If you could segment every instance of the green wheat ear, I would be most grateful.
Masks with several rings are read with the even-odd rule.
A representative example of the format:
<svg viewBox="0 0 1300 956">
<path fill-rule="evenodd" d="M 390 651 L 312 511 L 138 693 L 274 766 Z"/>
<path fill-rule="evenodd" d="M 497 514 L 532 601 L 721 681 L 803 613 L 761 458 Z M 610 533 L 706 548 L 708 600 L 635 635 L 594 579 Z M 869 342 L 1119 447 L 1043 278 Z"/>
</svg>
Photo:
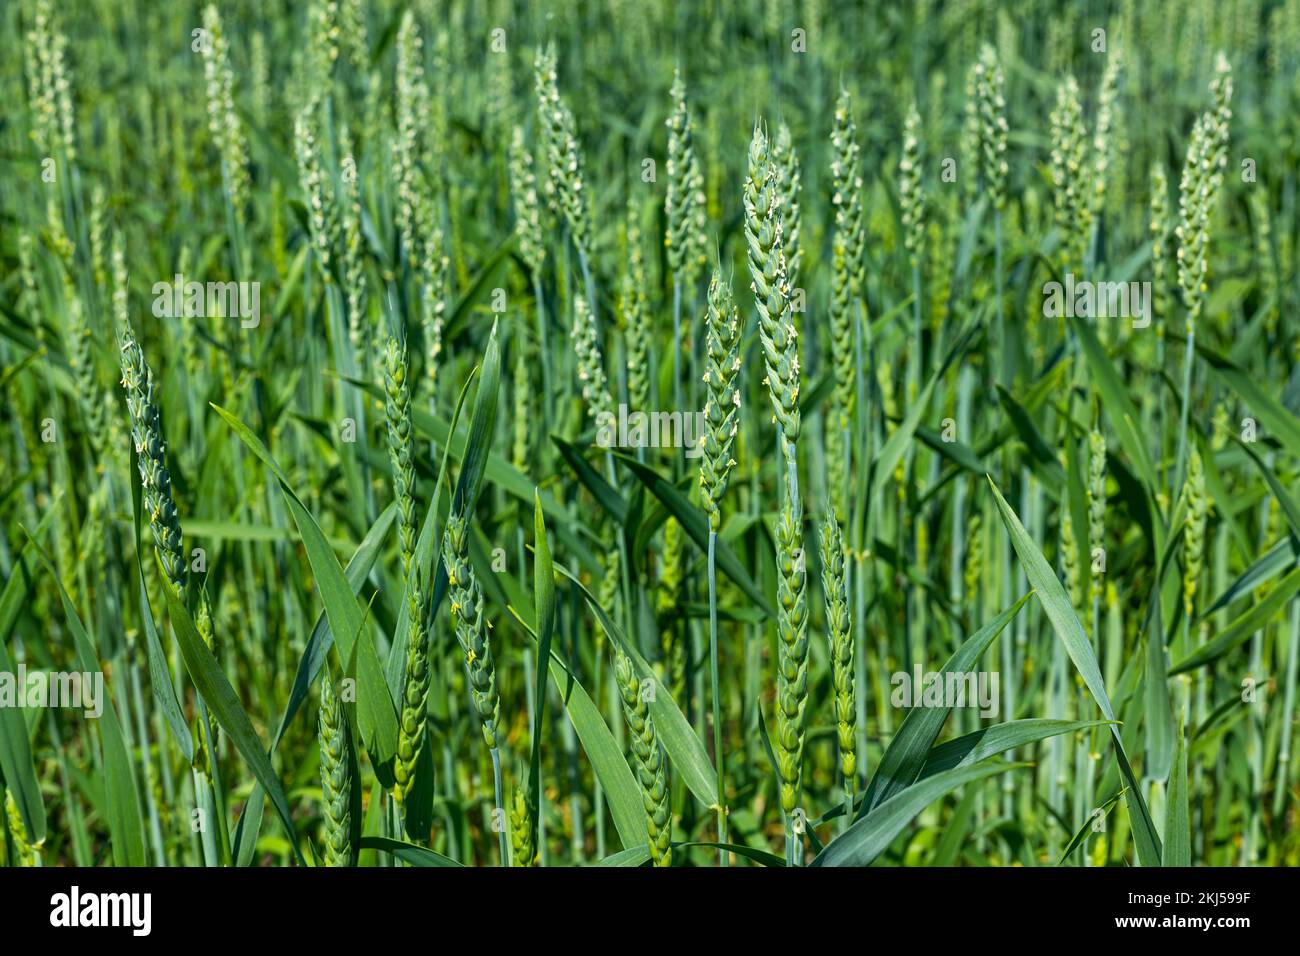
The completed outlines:
<svg viewBox="0 0 1300 956">
<path fill-rule="evenodd" d="M 1091 231 L 1091 207 L 1084 180 L 1084 168 L 1088 147 L 1078 84 L 1073 75 L 1068 75 L 1058 88 L 1055 107 L 1050 114 L 1052 149 L 1050 155 L 1050 166 L 1054 189 L 1054 206 L 1055 222 L 1062 235 L 1062 252 L 1065 268 L 1079 268 Z"/>
<path fill-rule="evenodd" d="M 828 512 L 823 523 L 821 538 L 821 559 L 832 667 L 833 701 L 841 764 L 846 790 L 853 791 L 856 775 L 856 717 L 854 653 L 851 631 L 843 542 L 839 524 L 834 515 Z"/>
<path fill-rule="evenodd" d="M 520 256 L 533 274 L 539 273 L 545 261 L 546 249 L 541 205 L 538 193 L 533 158 L 527 147 L 522 127 L 516 126 L 512 129 L 508 165 L 510 190 L 516 218 L 515 229 Z"/>
<path fill-rule="evenodd" d="M 535 83 L 538 100 L 538 114 L 544 136 L 550 179 L 548 194 L 554 211 L 564 218 L 576 247 L 584 253 L 590 249 L 588 200 L 582 153 L 577 139 L 576 123 L 572 112 L 559 96 L 554 43 L 546 49 L 538 51 L 535 63 Z"/>
<path fill-rule="evenodd" d="M 34 867 L 41 864 L 39 846 L 34 846 L 28 841 L 25 823 L 11 791 L 4 789 L 5 817 L 13 852 L 12 860 L 17 866 Z"/>
<path fill-rule="evenodd" d="M 963 575 L 964 593 L 968 607 L 973 607 L 980 592 L 984 566 L 984 541 L 981 514 L 976 510 L 969 516 L 965 534 L 967 545 Z"/>
<path fill-rule="evenodd" d="M 203 24 L 211 41 L 203 58 L 208 101 L 209 129 L 212 139 L 219 147 L 223 183 L 234 215 L 241 221 L 248 201 L 251 184 L 249 168 L 249 151 L 242 124 L 234 105 L 234 76 L 229 57 L 229 43 L 224 34 L 219 13 L 215 4 L 208 4 L 203 10 Z"/>
<path fill-rule="evenodd" d="M 482 724 L 483 737 L 489 749 L 497 749 L 496 729 L 499 724 L 499 702 L 488 624 L 484 615 L 482 590 L 468 560 L 468 523 L 464 515 L 453 513 L 448 518 L 443 540 L 443 559 L 448 575 L 448 599 L 457 637 L 465 653 L 472 701 Z"/>
<path fill-rule="evenodd" d="M 616 654 L 614 663 L 615 679 L 621 698 L 625 719 L 632 737 L 631 742 L 637 782 L 640 788 L 648 825 L 648 845 L 654 866 L 671 867 L 671 814 L 666 763 L 660 747 L 647 703 L 642 692 L 642 683 L 628 657 L 619 650 Z"/>
<path fill-rule="evenodd" d="M 1161 321 L 1167 314 L 1169 260 L 1168 241 L 1170 229 L 1170 221 L 1167 172 L 1163 163 L 1157 162 L 1151 166 L 1151 195 L 1149 207 L 1153 288 L 1152 316 L 1157 335 L 1162 339 L 1165 335 L 1165 323 Z"/>
<path fill-rule="evenodd" d="M 921 175 L 921 165 L 922 161 L 920 149 L 921 119 L 915 104 L 909 110 L 905 120 L 902 153 L 899 164 L 899 194 L 905 246 L 913 265 L 918 267 L 924 250 L 925 226 L 925 199 Z"/>
<path fill-rule="evenodd" d="M 614 410 L 614 401 L 609 389 L 598 332 L 585 296 L 577 296 L 574 301 L 574 318 L 571 330 L 571 338 L 576 355 L 578 377 L 589 412 L 593 419 L 598 419 L 600 413 Z"/>
<path fill-rule="evenodd" d="M 965 130 L 968 159 L 973 162 L 976 175 L 967 179 L 969 188 L 973 191 L 980 187 L 988 190 L 995 209 L 1002 210 L 1005 205 L 1008 167 L 1005 156 L 1007 146 L 1008 124 L 1006 117 L 1005 80 L 996 49 L 990 44 L 984 44 L 968 76 Z"/>
<path fill-rule="evenodd" d="M 332 177 L 326 175 L 321 162 L 320 131 L 319 124 L 320 100 L 313 97 L 297 115 L 294 122 L 294 140 L 300 180 L 307 206 L 308 230 L 316 256 L 319 260 L 321 280 L 327 284 L 334 282 L 333 258 L 340 231 L 338 203 Z"/>
<path fill-rule="evenodd" d="M 417 164 L 424 147 L 425 129 L 421 119 L 430 95 L 424 78 L 422 42 L 413 12 L 408 9 L 403 15 L 396 40 L 396 69 L 394 85 L 396 134 L 392 146 L 392 178 L 396 188 L 396 203 L 394 214 L 401 242 L 401 254 L 404 260 L 414 263 L 418 245 L 415 212 L 417 202 L 418 176 Z"/>
<path fill-rule="evenodd" d="M 776 700 L 777 720 L 777 760 L 781 781 L 781 805 L 787 816 L 793 813 L 800 799 L 802 783 L 802 758 L 805 739 L 805 712 L 808 690 L 807 674 L 808 664 L 806 586 L 806 560 L 802 547 L 802 538 L 790 484 L 786 482 L 783 487 L 782 507 L 776 521 L 778 620 L 778 674 Z"/>
<path fill-rule="evenodd" d="M 862 182 L 859 167 L 859 150 L 848 91 L 842 89 L 837 100 L 831 137 L 834 221 L 832 248 L 831 290 L 828 311 L 834 383 L 825 422 L 825 439 L 829 492 L 837 517 L 846 520 L 851 437 L 849 430 L 856 403 L 855 387 L 856 373 L 854 341 L 855 303 L 860 302 L 861 271 L 864 243 L 861 201 Z"/>
<path fill-rule="evenodd" d="M 744 189 L 745 225 L 751 285 L 759 315 L 767 384 L 777 422 L 782 428 L 785 442 L 792 445 L 798 440 L 800 429 L 799 388 L 799 362 L 795 328 L 792 318 L 786 259 L 783 242 L 779 184 L 780 176 L 771 158 L 767 138 L 761 127 L 756 126 L 749 150 L 749 173 Z"/>
<path fill-rule="evenodd" d="M 683 286 L 689 287 L 706 262 L 706 218 L 704 181 L 693 145 L 694 131 L 687 104 L 685 84 L 679 68 L 675 72 L 670 94 L 674 107 L 666 123 L 669 131 L 666 171 L 667 185 L 665 204 L 666 227 L 665 242 L 670 269 L 674 275 L 681 278 Z"/>
<path fill-rule="evenodd" d="M 117 329 L 119 360 L 131 424 L 131 434 L 136 452 L 142 488 L 142 503 L 153 537 L 156 551 L 171 585 L 179 594 L 184 595 L 186 582 L 186 564 L 182 547 L 182 531 L 177 508 L 172 493 L 171 478 L 166 465 L 166 446 L 153 375 L 127 321 Z"/>
<path fill-rule="evenodd" d="M 363 210 L 360 191 L 360 179 L 348 126 L 345 122 L 340 128 L 338 149 L 343 176 L 343 195 L 341 205 L 342 281 L 345 288 L 349 338 L 358 372 L 365 378 L 370 374 L 370 345 L 367 317 L 368 290 L 364 259 L 362 224 Z"/>
<path fill-rule="evenodd" d="M 322 792 L 322 811 L 325 833 L 325 865 L 333 868 L 353 865 L 353 848 L 351 842 L 351 802 L 354 783 L 348 753 L 349 727 L 341 704 L 333 690 L 332 677 L 327 668 L 320 681 L 319 738 Z"/>
<path fill-rule="evenodd" d="M 708 292 L 707 340 L 707 365 L 704 379 L 707 389 L 705 408 L 705 430 L 701 438 L 703 450 L 700 473 L 701 498 L 712 531 L 716 533 L 721 525 L 720 503 L 727 490 L 731 470 L 736 464 L 732 456 L 739 420 L 740 396 L 737 377 L 741 367 L 739 347 L 741 329 L 729 282 L 724 281 L 719 266 L 715 268 Z"/>
<path fill-rule="evenodd" d="M 786 258 L 787 278 L 792 285 L 797 278 L 802 260 L 800 194 L 802 189 L 800 164 L 793 144 L 791 131 L 785 122 L 778 125 L 777 135 L 772 143 L 771 158 L 777 174 L 778 187 L 781 200 L 781 220 L 784 233 L 784 250 Z"/>
<path fill-rule="evenodd" d="M 535 823 L 531 814 L 524 791 L 518 787 L 512 789 L 512 797 L 510 811 L 510 823 L 512 858 L 512 865 L 516 867 L 534 867 L 538 865 L 538 854 Z"/>
<path fill-rule="evenodd" d="M 405 339 L 390 335 L 385 352 L 384 380 L 388 442 L 398 514 L 397 520 L 402 574 L 407 596 L 407 648 L 400 706 L 398 745 L 394 769 L 394 798 L 401 803 L 411 781 L 425 737 L 426 709 L 430 675 L 429 671 L 427 637 L 424 625 L 425 601 L 414 556 L 417 531 L 414 492 L 414 443 Z"/>
<path fill-rule="evenodd" d="M 641 207 L 634 199 L 629 198 L 627 205 L 625 236 L 626 266 L 620 289 L 621 307 L 626 339 L 626 362 L 628 394 L 630 409 L 643 411 L 649 407 L 649 386 L 651 373 L 653 326 L 648 313 L 646 298 L 647 281 L 640 221 Z"/>
<path fill-rule="evenodd" d="M 1179 185 L 1179 222 L 1175 230 L 1179 245 L 1176 255 L 1178 279 L 1187 313 L 1187 331 L 1193 333 L 1206 297 L 1211 217 L 1216 207 L 1226 168 L 1233 85 L 1230 67 L 1221 53 L 1216 63 L 1216 74 L 1211 86 L 1215 107 L 1196 119 L 1192 132 Z"/>
<path fill-rule="evenodd" d="M 1078 555 L 1077 540 L 1071 511 L 1067 503 L 1062 502 L 1060 528 L 1060 538 L 1061 560 L 1071 604 L 1081 620 L 1085 620 L 1082 575 Z"/>
<path fill-rule="evenodd" d="M 1087 487 L 1089 554 L 1094 557 L 1100 549 L 1104 549 L 1106 492 L 1106 460 L 1107 450 L 1105 438 L 1099 429 L 1095 428 L 1089 432 L 1089 471 Z M 1102 574 L 1095 572 L 1090 575 L 1089 599 L 1094 603 L 1100 601 L 1104 593 Z"/>
<path fill-rule="evenodd" d="M 661 555 L 659 587 L 656 597 L 656 620 L 660 629 L 663 675 L 671 695 L 678 701 L 684 698 L 687 654 L 685 644 L 678 630 L 677 623 L 684 571 L 684 534 L 679 522 L 670 516 L 664 524 L 663 549 Z"/>
<path fill-rule="evenodd" d="M 805 589 L 806 568 L 802 544 L 802 508 L 798 492 L 796 447 L 800 429 L 800 376 L 797 335 L 792 316 L 783 231 L 779 173 L 769 153 L 767 141 L 761 127 L 756 127 L 749 151 L 749 176 L 744 188 L 745 230 L 769 394 L 780 433 L 786 476 L 781 486 L 781 504 L 776 523 L 778 673 L 776 700 L 776 755 L 781 784 L 781 803 L 788 822 L 800 799 L 807 695 L 807 613 Z M 787 831 L 787 851 L 793 848 L 792 834 Z"/>
</svg>

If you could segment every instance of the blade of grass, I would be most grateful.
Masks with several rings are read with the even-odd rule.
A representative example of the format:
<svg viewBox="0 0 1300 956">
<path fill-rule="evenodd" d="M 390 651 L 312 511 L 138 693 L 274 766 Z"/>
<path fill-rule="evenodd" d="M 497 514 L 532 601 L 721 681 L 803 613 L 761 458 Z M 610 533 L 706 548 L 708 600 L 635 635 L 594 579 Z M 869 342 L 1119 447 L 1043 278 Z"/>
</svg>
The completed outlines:
<svg viewBox="0 0 1300 956">
<path fill-rule="evenodd" d="M 1186 748 L 1184 728 L 1180 727 L 1177 734 L 1176 748 L 1173 765 L 1167 784 L 1167 797 L 1164 836 L 1165 840 L 1162 863 L 1166 866 L 1191 866 L 1191 842 Z"/>
<path fill-rule="evenodd" d="M 990 476 L 989 482 L 1002 518 L 1030 583 L 1040 600 L 1055 632 L 1106 720 L 1116 722 L 1116 717 L 1105 688 L 1093 649 L 1073 609 L 1062 585 Z M 1142 797 L 1116 725 L 1112 722 L 1110 729 L 1121 771 L 1129 790 L 1127 798 L 1135 841 L 1142 865 L 1158 867 L 1161 857 L 1161 844 L 1146 804 Z"/>
<path fill-rule="evenodd" d="M 278 481 L 303 541 L 342 661 L 354 659 L 354 635 L 360 634 L 363 618 L 362 610 L 335 555 L 316 522 L 292 488 L 287 477 L 263 444 L 244 424 L 223 408 L 212 403 L 213 408 L 252 452 L 265 464 Z M 357 699 L 362 742 L 386 787 L 391 784 L 391 765 L 397 747 L 397 716 L 380 661 L 371 642 L 363 640 L 357 643 L 356 663 Z"/>
<path fill-rule="evenodd" d="M 200 637 L 190 616 L 173 588 L 164 585 L 164 595 L 183 661 L 196 689 L 217 721 L 266 792 L 279 816 L 298 862 L 305 865 L 292 816 L 282 785 L 247 714 L 217 661 Z"/>
<path fill-rule="evenodd" d="M 885 752 L 866 790 L 866 797 L 854 819 L 860 819 L 880 804 L 913 785 L 921 774 L 928 755 L 951 711 L 951 707 L 934 707 L 914 706 L 908 712 Z M 1031 595 L 1025 594 L 1016 603 L 970 637 L 953 653 L 940 671 L 941 679 L 946 679 L 947 674 L 971 670 L 983 654 L 1027 602 Z"/>
<path fill-rule="evenodd" d="M 102 697 L 103 711 L 97 722 L 101 745 L 106 803 L 113 858 L 116 866 L 146 866 L 143 820 L 133 766 L 119 719 L 111 697 L 105 687 Z M 57 588 L 82 674 L 103 674 L 97 652 L 48 554 L 24 528 L 24 532 L 33 546 Z"/>
<path fill-rule="evenodd" d="M 706 808 L 716 806 L 716 776 L 704 745 L 658 676 L 589 590 L 570 572 L 561 565 L 556 568 L 580 590 L 609 638 L 628 656 L 641 679 L 654 681 L 655 694 L 648 704 L 659 741 L 686 786 Z"/>
<path fill-rule="evenodd" d="M 837 837 L 812 861 L 811 866 L 865 866 L 871 863 L 915 817 L 929 805 L 963 784 L 977 782 L 995 775 L 1029 765 L 1004 763 L 996 761 L 969 767 L 961 767 L 939 773 L 902 791 L 853 823 L 845 832 Z"/>
<path fill-rule="evenodd" d="M 4 706 L 0 711 L 0 770 L 20 812 L 30 842 L 38 844 L 46 839 L 47 819 L 35 768 L 27 727 L 22 710 Z M 0 672 L 13 675 L 14 669 L 7 647 L 7 641 L 33 581 L 32 550 L 34 545 L 29 542 L 22 549 L 0 596 Z M 44 536 L 58 509 L 51 507 L 35 529 L 34 536 L 37 540 Z"/>
</svg>

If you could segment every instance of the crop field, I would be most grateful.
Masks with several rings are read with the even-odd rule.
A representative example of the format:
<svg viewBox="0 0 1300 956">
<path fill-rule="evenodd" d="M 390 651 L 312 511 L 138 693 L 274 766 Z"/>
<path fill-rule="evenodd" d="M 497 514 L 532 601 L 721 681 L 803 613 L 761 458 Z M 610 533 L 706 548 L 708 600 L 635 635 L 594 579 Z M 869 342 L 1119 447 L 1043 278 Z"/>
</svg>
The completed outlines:
<svg viewBox="0 0 1300 956">
<path fill-rule="evenodd" d="M 10 866 L 760 866 L 1282 866 L 1300 863 L 1296 717 L 1300 623 L 1300 286 L 1300 4 L 1299 0 L 548 2 L 544 0 L 23 0 L 0 8 L 0 698 L 0 860 Z"/>
</svg>

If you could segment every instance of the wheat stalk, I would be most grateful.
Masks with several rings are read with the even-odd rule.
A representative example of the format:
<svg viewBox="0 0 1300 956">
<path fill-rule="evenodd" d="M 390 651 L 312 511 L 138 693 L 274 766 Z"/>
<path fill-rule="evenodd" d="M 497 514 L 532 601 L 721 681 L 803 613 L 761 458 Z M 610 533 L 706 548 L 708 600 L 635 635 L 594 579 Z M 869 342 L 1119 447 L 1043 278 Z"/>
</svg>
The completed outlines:
<svg viewBox="0 0 1300 956">
<path fill-rule="evenodd" d="M 787 819 L 787 862 L 793 865 L 796 844 L 792 817 L 800 799 L 807 690 L 807 660 L 805 570 L 801 536 L 802 512 L 799 496 L 796 445 L 800 430 L 799 394 L 800 390 L 797 332 L 793 324 L 784 250 L 778 173 L 769 155 L 767 139 L 761 127 L 756 127 L 749 151 L 749 176 L 744 188 L 745 224 L 751 277 L 758 313 L 768 389 L 778 429 L 778 442 L 785 461 L 786 474 L 777 521 L 776 546 L 778 597 L 777 763 L 781 781 L 781 804 Z"/>
<path fill-rule="evenodd" d="M 1233 88 L 1231 69 L 1226 57 L 1221 53 L 1216 57 L 1215 76 L 1211 84 L 1213 108 L 1200 116 L 1193 128 L 1180 181 L 1180 221 L 1174 232 L 1180 244 L 1177 251 L 1178 277 L 1186 313 L 1186 338 L 1181 410 L 1177 452 L 1172 488 L 1177 489 L 1182 484 L 1186 453 L 1186 437 L 1192 379 L 1196 325 L 1206 297 L 1211 218 L 1216 206 L 1226 167 Z"/>
</svg>

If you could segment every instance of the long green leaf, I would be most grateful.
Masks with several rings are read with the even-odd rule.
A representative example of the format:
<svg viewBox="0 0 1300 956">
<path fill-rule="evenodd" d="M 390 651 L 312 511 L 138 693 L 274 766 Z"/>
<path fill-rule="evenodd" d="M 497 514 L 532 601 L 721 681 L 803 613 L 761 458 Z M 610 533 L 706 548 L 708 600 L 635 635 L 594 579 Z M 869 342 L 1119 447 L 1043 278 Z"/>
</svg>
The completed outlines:
<svg viewBox="0 0 1300 956">
<path fill-rule="evenodd" d="M 1269 467 L 1250 445 L 1242 441 L 1234 435 L 1233 438 L 1252 461 L 1263 476 L 1280 508 L 1293 535 L 1300 536 L 1300 507 L 1289 492 Z"/>
<path fill-rule="evenodd" d="M 927 756 L 919 778 L 924 779 L 957 767 L 973 765 L 993 756 L 1057 736 L 1104 725 L 1105 721 L 1074 721 L 1058 719 L 1030 718 L 1009 721 L 984 728 L 943 743 L 933 748 Z"/>
<path fill-rule="evenodd" d="M 363 744 L 386 787 L 391 781 L 391 764 L 397 747 L 397 716 L 380 661 L 372 643 L 366 640 L 356 641 L 356 655 L 352 644 L 362 628 L 363 614 L 359 603 L 335 555 L 316 522 L 292 488 L 287 477 L 260 440 L 241 422 L 225 409 L 213 404 L 214 409 L 244 443 L 268 468 L 278 481 L 303 541 L 341 658 L 345 663 L 356 659 L 358 716 Z"/>
<path fill-rule="evenodd" d="M 614 455 L 615 460 L 629 469 L 664 506 L 678 522 L 702 553 L 708 553 L 708 521 L 703 511 L 697 507 L 670 481 L 634 458 L 619 453 Z M 715 553 L 718 569 L 728 576 L 768 617 L 774 617 L 774 612 L 764 593 L 752 579 L 729 546 L 719 536 Z"/>
<path fill-rule="evenodd" d="M 142 505 L 142 488 L 138 467 L 138 454 L 132 442 L 130 449 L 130 466 L 135 562 L 139 585 L 141 617 L 145 633 L 145 644 L 151 692 L 155 705 L 162 714 L 187 763 L 192 763 L 194 758 L 194 740 L 183 714 L 169 667 L 156 626 L 145 583 L 143 556 L 145 544 L 141 531 L 143 520 Z"/>
<path fill-rule="evenodd" d="M 1300 560 L 1300 538 L 1289 534 L 1269 548 L 1244 571 L 1204 610 L 1200 612 L 1200 619 L 1207 618 L 1238 599 L 1249 595 L 1284 569 L 1294 567 Z"/>
<path fill-rule="evenodd" d="M 1197 350 L 1210 369 L 1241 397 L 1250 412 L 1257 417 L 1269 432 L 1277 437 L 1292 456 L 1300 457 L 1300 420 L 1261 387 L 1254 375 L 1243 370 L 1224 357 L 1198 343 Z"/>
<path fill-rule="evenodd" d="M 527 799 L 535 820 L 540 806 L 541 774 L 541 742 L 544 732 L 547 695 L 546 690 L 546 670 L 540 666 L 540 661 L 550 661 L 554 620 L 555 598 L 554 566 L 551 556 L 540 498 L 538 493 L 535 497 L 534 520 L 534 604 L 539 664 L 537 668 L 529 768 Z"/>
<path fill-rule="evenodd" d="M 419 867 L 462 867 L 462 864 L 444 855 L 430 849 L 402 841 L 381 837 L 363 837 L 360 841 L 360 850 L 374 850 L 386 853 L 412 866 Z"/>
<path fill-rule="evenodd" d="M 541 490 L 540 495 L 544 511 L 553 521 L 552 528 L 555 534 L 584 566 L 598 572 L 601 564 L 582 536 L 595 540 L 590 531 L 584 528 L 550 490 Z M 521 502 L 532 504 L 536 484 L 499 455 L 489 452 L 484 468 L 485 479 Z M 453 458 L 459 461 L 464 457 L 467 441 L 464 431 L 458 432 L 444 419 L 418 406 L 412 408 L 412 419 L 417 431 L 442 447 L 449 447 Z M 339 377 L 365 391 L 373 397 L 382 400 L 383 394 L 378 385 L 344 376 Z"/>
<path fill-rule="evenodd" d="M 0 706 L 0 772 L 18 807 L 30 842 L 38 844 L 46 839 L 47 821 L 23 712 L 17 708 Z M 33 582 L 33 544 L 29 542 L 23 548 L 13 566 L 13 570 L 0 596 L 0 673 L 14 674 L 14 667 L 7 649 L 7 640 Z M 49 508 L 35 530 L 33 537 L 38 540 L 43 537 L 56 513 L 56 508 Z"/>
<path fill-rule="evenodd" d="M 609 867 L 632 868 L 639 867 L 647 863 L 650 858 L 648 843 L 644 846 L 635 846 L 620 850 L 603 858 L 592 865 L 598 867 Z"/>
<path fill-rule="evenodd" d="M 1063 864 L 1086 840 L 1090 833 L 1095 832 L 1098 821 L 1108 816 L 1124 795 L 1125 790 L 1119 790 L 1097 808 L 1090 813 L 1085 821 L 1076 831 L 1064 849 L 1058 861 L 1058 865 Z"/>
<path fill-rule="evenodd" d="M 1089 322 L 1077 317 L 1070 317 L 1070 322 L 1090 366 L 1095 386 L 1122 447 L 1136 467 L 1138 476 L 1146 487 L 1147 493 L 1153 500 L 1159 486 L 1154 465 L 1144 437 L 1141 418 L 1119 376 Z"/>
<path fill-rule="evenodd" d="M 197 691 L 269 797 L 283 824 L 299 863 L 304 863 L 290 809 L 282 785 L 252 724 L 219 664 L 198 633 L 192 619 L 173 588 L 165 584 L 163 590 L 173 628 L 183 660 Z"/>
<path fill-rule="evenodd" d="M 1300 588 L 1300 567 L 1296 567 L 1269 591 L 1265 597 L 1234 620 L 1212 639 L 1172 666 L 1169 671 L 1171 676 L 1195 669 L 1209 664 L 1248 639 L 1265 624 L 1283 609 L 1286 603 Z"/>
<path fill-rule="evenodd" d="M 909 403 L 909 412 L 879 449 L 871 465 L 872 481 L 870 496 L 871 502 L 879 500 L 885 484 L 892 479 L 894 468 L 912 442 L 915 433 L 923 417 L 928 411 L 929 400 L 937 385 L 952 364 L 969 346 L 979 328 L 973 321 L 950 349 L 939 367 L 928 380 L 915 400 Z"/>
<path fill-rule="evenodd" d="M 925 707 L 920 705 L 911 707 L 882 757 L 879 765 L 868 786 L 866 799 L 855 818 L 860 819 L 877 806 L 912 785 L 919 778 L 928 755 L 950 712 L 950 707 Z M 947 674 L 969 671 L 1025 604 L 1031 595 L 1026 594 L 987 625 L 968 638 L 941 668 L 940 679 L 946 680 Z"/>
<path fill-rule="evenodd" d="M 556 569 L 571 581 L 583 594 L 606 634 L 630 659 L 641 680 L 653 680 L 656 692 L 648 704 L 656 734 L 674 768 L 688 788 L 705 807 L 714 807 L 716 803 L 716 777 L 705 747 L 656 673 L 586 587 L 570 572 L 561 566 Z"/>
<path fill-rule="evenodd" d="M 989 481 L 1002 518 L 1031 585 L 1035 590 L 1053 628 L 1082 679 L 1107 720 L 1112 722 L 1110 728 L 1120 768 L 1129 789 L 1127 798 L 1138 855 L 1143 865 L 1159 866 L 1161 857 L 1161 844 L 1146 804 L 1142 796 L 1115 723 L 1117 719 L 1106 691 L 1093 649 L 1073 609 L 1062 585 L 990 476 Z"/>
<path fill-rule="evenodd" d="M 146 866 L 143 824 L 134 768 L 117 713 L 105 681 L 102 694 L 102 712 L 97 722 L 100 736 L 109 827 L 115 866 Z M 103 674 L 96 650 L 50 558 L 29 533 L 28 540 L 35 548 L 57 588 L 81 671 L 86 674 Z"/>
<path fill-rule="evenodd" d="M 318 617 L 298 665 L 293 684 L 272 744 L 272 750 L 276 749 L 309 693 L 327 658 L 329 650 L 334 645 L 334 637 L 327 614 L 322 612 Z M 396 515 L 396 503 L 392 502 L 379 516 L 350 559 L 344 571 L 347 583 L 354 595 L 359 595 L 362 585 L 375 565 Z"/>
<path fill-rule="evenodd" d="M 1168 774 L 1173 755 L 1174 720 L 1168 685 L 1168 671 L 1164 629 L 1161 614 L 1161 597 L 1158 583 L 1153 586 L 1149 599 L 1144 638 L 1146 647 L 1146 671 L 1144 685 L 1146 744 L 1146 764 L 1145 771 L 1147 775 L 1162 778 Z"/>
<path fill-rule="evenodd" d="M 640 789 L 622 751 L 597 708 L 566 662 L 552 649 L 549 660 L 549 671 L 562 700 L 571 723 L 602 787 L 621 841 L 626 848 L 630 849 L 645 845 L 648 853 L 648 829 Z M 535 641 L 538 635 L 515 612 L 515 618 Z"/>
<path fill-rule="evenodd" d="M 963 784 L 976 782 L 1000 773 L 1029 765 L 1002 763 L 997 761 L 941 772 L 902 791 L 878 806 L 830 843 L 812 862 L 811 866 L 865 866 L 871 863 L 918 814 L 932 803 Z"/>
<path fill-rule="evenodd" d="M 324 665 L 334 641 L 326 616 L 323 611 L 319 616 L 298 664 L 290 694 L 270 749 L 275 752 Z M 396 506 L 393 502 L 380 515 L 347 565 L 345 574 L 354 594 L 359 594 L 362 584 L 371 571 L 396 513 Z M 249 865 L 252 861 L 253 848 L 260 828 L 265 791 L 256 783 L 240 814 L 233 839 L 232 851 L 238 865 Z M 348 739 L 350 749 L 355 747 L 355 736 Z"/>
<path fill-rule="evenodd" d="M 1167 785 L 1167 799 L 1164 835 L 1165 839 L 1163 861 L 1164 866 L 1191 866 L 1191 841 L 1186 747 L 1184 730 L 1179 727 L 1174 761 Z"/>
</svg>

